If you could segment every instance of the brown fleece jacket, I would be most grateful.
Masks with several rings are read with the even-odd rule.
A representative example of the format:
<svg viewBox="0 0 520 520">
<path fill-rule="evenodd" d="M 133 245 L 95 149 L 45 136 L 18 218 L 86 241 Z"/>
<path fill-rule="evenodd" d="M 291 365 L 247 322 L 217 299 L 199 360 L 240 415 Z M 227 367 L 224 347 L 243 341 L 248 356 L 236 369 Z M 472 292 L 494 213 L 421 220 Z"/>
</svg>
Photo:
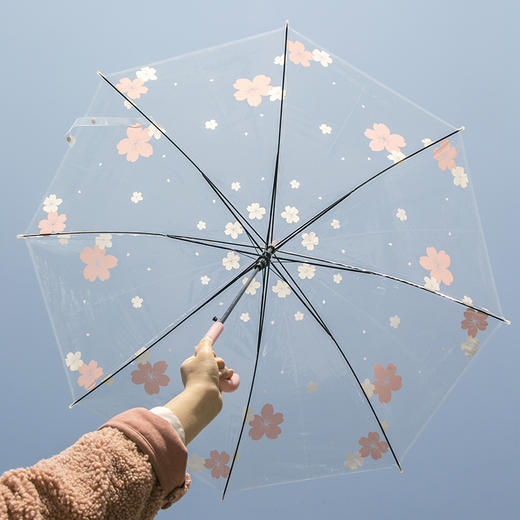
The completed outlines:
<svg viewBox="0 0 520 520">
<path fill-rule="evenodd" d="M 84 435 L 72 446 L 55 456 L 40 461 L 31 467 L 7 471 L 0 478 L 0 519 L 39 519 L 67 520 L 130 519 L 143 520 L 153 518 L 161 508 L 166 509 L 183 496 L 189 488 L 190 478 L 186 472 L 187 450 L 176 431 L 167 421 L 143 408 L 136 408 L 117 415 L 96 431 Z"/>
</svg>

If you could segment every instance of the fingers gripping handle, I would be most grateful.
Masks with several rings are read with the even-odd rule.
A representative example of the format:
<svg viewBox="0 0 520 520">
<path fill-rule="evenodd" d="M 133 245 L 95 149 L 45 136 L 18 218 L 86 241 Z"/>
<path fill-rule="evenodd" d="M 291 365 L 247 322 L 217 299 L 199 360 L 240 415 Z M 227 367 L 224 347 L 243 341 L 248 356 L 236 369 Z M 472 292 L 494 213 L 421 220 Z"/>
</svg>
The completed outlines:
<svg viewBox="0 0 520 520">
<path fill-rule="evenodd" d="M 222 392 L 231 392 L 235 391 L 238 387 L 240 383 L 240 379 L 239 374 L 235 373 L 228 379 L 221 379 L 219 383 L 219 387 Z M 224 329 L 224 325 L 219 321 L 215 321 L 204 336 L 210 339 L 213 345 L 216 341 Z"/>
</svg>

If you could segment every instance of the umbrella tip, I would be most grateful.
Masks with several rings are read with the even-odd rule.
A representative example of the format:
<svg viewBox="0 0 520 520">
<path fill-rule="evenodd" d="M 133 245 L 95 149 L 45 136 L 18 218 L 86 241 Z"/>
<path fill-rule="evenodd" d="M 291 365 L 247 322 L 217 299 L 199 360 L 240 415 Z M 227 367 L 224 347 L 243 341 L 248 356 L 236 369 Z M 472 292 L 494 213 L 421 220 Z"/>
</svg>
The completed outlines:
<svg viewBox="0 0 520 520">
<path fill-rule="evenodd" d="M 286 28 L 289 24 L 289 20 L 287 19 L 286 19 L 285 24 Z"/>
<path fill-rule="evenodd" d="M 505 322 L 507 325 L 511 325 L 511 321 L 506 319 Z"/>
<path fill-rule="evenodd" d="M 466 129 L 465 126 L 460 126 L 462 127 L 458 128 L 458 131 L 464 131 Z"/>
<path fill-rule="evenodd" d="M 99 71 L 96 71 L 97 75 L 101 77 L 102 78 L 103 78 L 103 74 Z"/>
<path fill-rule="evenodd" d="M 400 468 L 400 474 L 403 474 L 404 472 L 402 468 Z"/>
<path fill-rule="evenodd" d="M 16 238 L 20 239 L 18 238 L 24 238 L 24 235 L 22 234 L 17 234 L 16 237 Z"/>
</svg>

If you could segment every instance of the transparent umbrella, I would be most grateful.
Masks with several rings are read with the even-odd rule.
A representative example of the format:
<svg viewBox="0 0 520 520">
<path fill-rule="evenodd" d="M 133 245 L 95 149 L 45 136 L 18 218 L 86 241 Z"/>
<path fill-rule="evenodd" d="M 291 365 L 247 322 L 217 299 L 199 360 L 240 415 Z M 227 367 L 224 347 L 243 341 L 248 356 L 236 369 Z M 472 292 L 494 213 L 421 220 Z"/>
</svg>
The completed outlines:
<svg viewBox="0 0 520 520">
<path fill-rule="evenodd" d="M 26 234 L 74 400 L 107 417 L 130 407 L 161 405 L 183 388 L 178 369 L 213 318 L 227 326 L 215 349 L 243 378 L 239 389 L 226 397 L 221 415 L 190 446 L 189 471 L 223 491 L 392 467 L 400 468 L 414 441 L 474 357 L 503 321 L 462 144 L 461 130 L 414 104 L 287 27 L 251 38 L 101 77 L 99 87 L 85 116 L 76 120 L 67 135 L 68 151 Z"/>
</svg>

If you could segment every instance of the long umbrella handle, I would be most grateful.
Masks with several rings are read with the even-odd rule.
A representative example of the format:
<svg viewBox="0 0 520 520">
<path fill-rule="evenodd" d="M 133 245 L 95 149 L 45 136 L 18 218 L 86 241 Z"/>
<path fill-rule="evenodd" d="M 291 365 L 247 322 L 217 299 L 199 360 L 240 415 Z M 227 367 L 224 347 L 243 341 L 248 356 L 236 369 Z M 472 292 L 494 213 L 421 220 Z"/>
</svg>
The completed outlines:
<svg viewBox="0 0 520 520">
<path fill-rule="evenodd" d="M 231 392 L 235 391 L 238 387 L 240 383 L 240 378 L 237 373 L 233 373 L 231 377 L 227 379 L 221 379 L 219 383 L 219 387 L 222 392 Z M 224 324 L 219 321 L 215 321 L 212 325 L 207 332 L 204 337 L 209 338 L 212 342 L 214 344 L 220 335 L 224 328 Z"/>
</svg>

